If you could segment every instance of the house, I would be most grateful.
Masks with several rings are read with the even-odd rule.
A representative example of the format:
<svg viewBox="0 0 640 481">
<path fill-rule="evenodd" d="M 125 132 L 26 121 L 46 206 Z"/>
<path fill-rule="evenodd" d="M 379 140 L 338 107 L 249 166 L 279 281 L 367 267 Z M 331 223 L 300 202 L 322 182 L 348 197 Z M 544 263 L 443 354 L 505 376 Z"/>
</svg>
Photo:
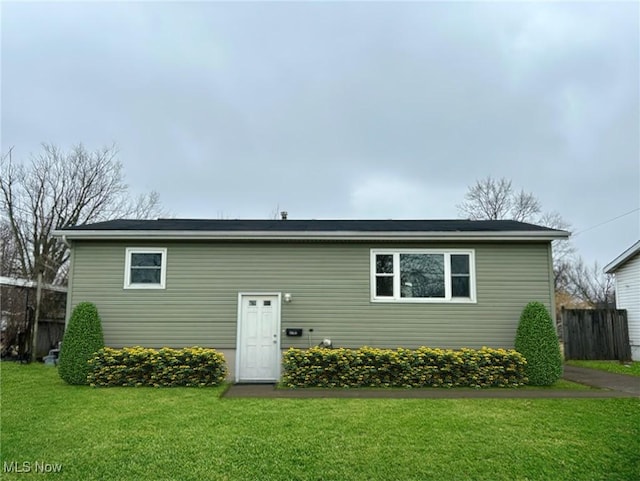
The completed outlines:
<svg viewBox="0 0 640 481">
<path fill-rule="evenodd" d="M 640 361 L 640 241 L 638 241 L 622 253 L 604 268 L 605 273 L 614 275 L 615 281 L 615 289 L 616 305 L 618 309 L 626 309 L 632 358 L 635 361 Z"/>
<path fill-rule="evenodd" d="M 306 348 L 330 339 L 334 347 L 431 347 L 512 348 L 521 311 L 529 301 L 541 301 L 554 313 L 554 303 L 551 240 L 568 238 L 568 232 L 512 221 L 428 220 L 212 220 L 160 219 L 143 221 L 117 220 L 68 228 L 54 233 L 71 247 L 68 310 L 83 300 L 96 303 L 101 317 L 107 346 L 183 347 L 196 345 L 216 348 L 225 354 L 236 381 L 273 381 L 279 379 L 281 351 L 291 347 Z"/>
</svg>

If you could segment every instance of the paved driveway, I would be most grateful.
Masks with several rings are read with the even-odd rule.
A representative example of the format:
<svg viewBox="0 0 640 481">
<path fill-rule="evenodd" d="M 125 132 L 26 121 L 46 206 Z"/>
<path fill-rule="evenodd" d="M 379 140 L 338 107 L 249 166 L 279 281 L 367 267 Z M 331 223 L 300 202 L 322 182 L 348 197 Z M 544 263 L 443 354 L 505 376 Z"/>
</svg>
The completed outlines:
<svg viewBox="0 0 640 481">
<path fill-rule="evenodd" d="M 599 388 L 599 390 L 567 390 L 545 389 L 482 389 L 460 388 L 451 389 L 439 388 L 410 389 L 342 388 L 331 389 L 321 388 L 278 389 L 272 384 L 236 384 L 229 387 L 223 397 L 284 398 L 601 398 L 624 397 L 640 397 L 640 378 L 628 375 L 609 373 L 602 371 L 572 366 L 565 366 L 564 379 Z"/>
<path fill-rule="evenodd" d="M 630 375 L 611 373 L 599 370 L 592 369 L 574 366 L 565 365 L 563 377 L 568 380 L 603 389 L 608 389 L 626 393 L 640 397 L 640 377 Z"/>
</svg>

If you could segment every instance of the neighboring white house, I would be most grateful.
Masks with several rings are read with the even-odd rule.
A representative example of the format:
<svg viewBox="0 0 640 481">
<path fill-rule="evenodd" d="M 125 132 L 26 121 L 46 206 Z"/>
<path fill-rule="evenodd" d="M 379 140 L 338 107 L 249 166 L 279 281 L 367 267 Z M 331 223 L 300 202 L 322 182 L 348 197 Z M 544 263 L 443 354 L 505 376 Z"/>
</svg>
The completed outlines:
<svg viewBox="0 0 640 481">
<path fill-rule="evenodd" d="M 615 287 L 616 305 L 618 309 L 626 309 L 627 313 L 630 343 L 633 360 L 640 361 L 640 241 L 638 241 L 615 259 L 604 268 L 605 273 L 615 275 Z"/>
</svg>

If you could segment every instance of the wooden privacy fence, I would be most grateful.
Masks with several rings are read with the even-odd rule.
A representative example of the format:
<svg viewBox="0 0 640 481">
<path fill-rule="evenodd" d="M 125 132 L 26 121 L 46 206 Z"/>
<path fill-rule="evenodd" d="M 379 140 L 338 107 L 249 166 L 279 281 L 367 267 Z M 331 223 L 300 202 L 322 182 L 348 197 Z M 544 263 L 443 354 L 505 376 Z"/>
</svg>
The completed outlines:
<svg viewBox="0 0 640 481">
<path fill-rule="evenodd" d="M 631 352 L 629 339 L 627 315 L 626 310 L 610 309 L 562 309 L 561 314 L 562 318 L 565 359 L 570 360 L 615 360 L 626 361 L 631 360 Z"/>
</svg>

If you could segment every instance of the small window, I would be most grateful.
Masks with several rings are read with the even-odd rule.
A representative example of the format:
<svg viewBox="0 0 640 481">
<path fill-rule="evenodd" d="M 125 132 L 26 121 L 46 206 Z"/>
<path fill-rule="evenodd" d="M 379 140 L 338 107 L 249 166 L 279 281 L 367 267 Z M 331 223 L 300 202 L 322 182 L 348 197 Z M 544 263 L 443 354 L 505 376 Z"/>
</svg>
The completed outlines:
<svg viewBox="0 0 640 481">
<path fill-rule="evenodd" d="M 266 306 L 271 306 L 271 301 L 269 300 L 265 300 L 264 302 L 263 300 L 263 305 Z"/>
<path fill-rule="evenodd" d="M 467 255 L 451 254 L 451 283 L 452 297 L 469 298 L 470 296 L 470 281 L 471 279 L 469 265 L 469 256 Z"/>
<path fill-rule="evenodd" d="M 371 300 L 376 301 L 422 302 L 475 302 L 474 250 L 453 249 L 440 251 L 428 249 L 400 249 L 393 251 L 371 251 Z"/>
<path fill-rule="evenodd" d="M 249 300 L 249 306 L 252 307 L 256 307 L 257 305 L 257 301 L 255 300 Z"/>
<path fill-rule="evenodd" d="M 376 297 L 393 297 L 393 255 L 381 254 L 376 256 Z"/>
<path fill-rule="evenodd" d="M 163 248 L 126 248 L 125 271 L 125 282 L 124 287 L 128 289 L 165 289 L 167 250 Z"/>
</svg>

